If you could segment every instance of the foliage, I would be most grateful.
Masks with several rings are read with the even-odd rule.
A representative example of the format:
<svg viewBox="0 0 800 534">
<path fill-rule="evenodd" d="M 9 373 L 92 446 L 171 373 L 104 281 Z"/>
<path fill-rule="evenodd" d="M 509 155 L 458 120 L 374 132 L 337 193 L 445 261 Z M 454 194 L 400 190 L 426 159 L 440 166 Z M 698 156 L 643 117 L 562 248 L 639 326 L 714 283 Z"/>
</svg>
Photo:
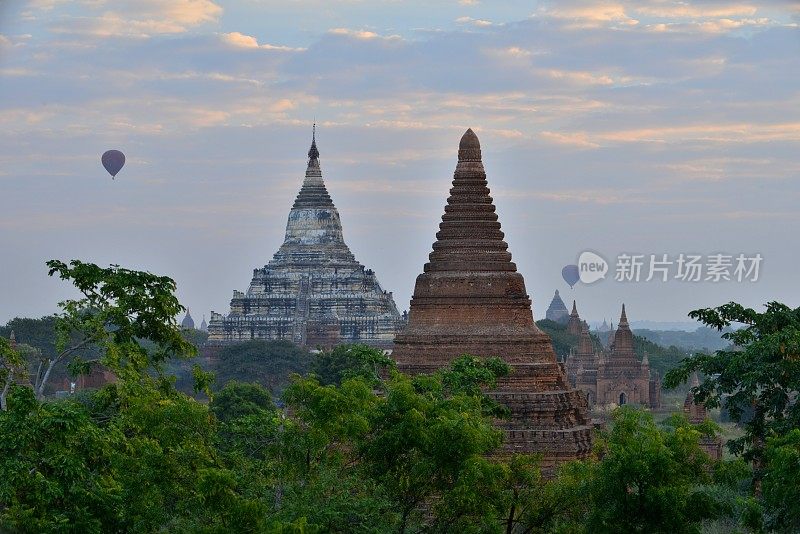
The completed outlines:
<svg viewBox="0 0 800 534">
<path fill-rule="evenodd" d="M 27 374 L 25 361 L 19 351 L 9 341 L 4 338 L 0 337 L 0 409 L 5 410 L 7 395 L 11 385 L 16 378 L 25 378 Z"/>
<path fill-rule="evenodd" d="M 381 374 L 395 367 L 394 361 L 387 357 L 381 350 L 361 344 L 345 344 L 337 346 L 330 350 L 316 354 L 310 369 L 318 378 L 321 384 L 327 385 L 331 384 L 340 385 L 344 380 L 357 377 L 361 377 L 375 385 L 381 381 Z"/>
<path fill-rule="evenodd" d="M 699 327 L 695 331 L 673 330 L 653 330 L 636 328 L 634 331 L 635 335 L 646 339 L 662 347 L 673 347 L 684 352 L 688 351 L 697 352 L 712 352 L 716 350 L 723 349 L 730 344 L 722 338 L 721 332 L 715 329 L 706 327 Z M 723 332 L 732 330 L 731 328 L 723 330 Z"/>
<path fill-rule="evenodd" d="M 39 400 L 31 389 L 9 384 L 7 410 L 0 411 L 0 532 L 193 532 L 208 533 L 435 532 L 484 533 L 679 532 L 760 530 L 763 526 L 782 533 L 800 529 L 800 496 L 795 483 L 800 474 L 800 433 L 768 418 L 762 502 L 752 496 L 753 468 L 742 459 L 714 462 L 701 450 L 699 440 L 720 430 L 711 421 L 691 426 L 683 416 L 671 416 L 659 427 L 648 412 L 625 406 L 613 412 L 610 430 L 600 433 L 592 458 L 561 465 L 554 480 L 543 480 L 536 455 L 497 456 L 503 433 L 493 426 L 508 412 L 483 394 L 511 371 L 500 359 L 464 355 L 434 374 L 409 377 L 390 369 L 382 352 L 360 346 L 343 346 L 315 358 L 315 374 L 293 375 L 282 396 L 287 407 L 277 408 L 270 391 L 259 384 L 229 380 L 213 393 L 214 373 L 194 367 L 194 389 L 208 394 L 208 405 L 175 390 L 175 380 L 161 372 L 167 359 L 193 352 L 175 323 L 174 282 L 149 274 L 74 262 L 53 267 L 80 287 L 85 299 L 66 302 L 55 326 L 90 339 L 102 360 L 118 374 L 119 382 L 60 401 Z M 252 365 L 248 379 L 312 366 L 311 356 L 290 344 L 257 344 L 236 345 L 228 354 Z M 20 358 L 7 342 L 0 338 L 0 357 L 6 373 Z M 775 318 L 783 345 L 776 346 L 793 358 L 791 329 Z"/>
<path fill-rule="evenodd" d="M 59 353 L 56 346 L 56 315 L 50 315 L 38 319 L 28 318 L 15 318 L 9 321 L 5 327 L 0 327 L 0 337 L 8 338 L 13 330 L 18 344 L 18 352 L 24 357 L 26 374 L 35 382 L 40 362 L 55 360 Z M 69 361 L 58 360 L 54 366 L 45 389 L 44 394 L 50 394 L 54 392 L 58 384 L 75 375 L 68 368 Z M 99 357 L 99 350 L 92 345 L 87 345 L 82 349 L 80 354 L 73 354 L 74 359 L 87 360 L 93 360 Z M 82 337 L 79 332 L 71 332 L 70 337 L 70 344 L 75 345 L 81 342 Z"/>
<path fill-rule="evenodd" d="M 86 409 L 76 403 L 69 402 L 40 404 L 36 400 L 31 389 L 14 386 L 8 398 L 8 410 L 0 414 L 0 474 L 0 501 L 2 508 L 0 515 L 0 531 L 51 532 L 69 529 L 82 532 L 101 532 L 106 527 L 116 528 L 121 524 L 117 510 L 122 504 L 122 490 L 113 477 L 108 476 L 113 469 L 114 451 L 124 439 L 117 429 L 100 429 L 92 420 Z"/>
<path fill-rule="evenodd" d="M 577 346 L 579 340 L 578 337 L 567 332 L 566 325 L 549 319 L 543 319 L 536 322 L 537 326 L 545 332 L 550 337 L 552 345 L 558 359 L 562 361 L 566 359 L 572 348 Z"/>
<path fill-rule="evenodd" d="M 675 346 L 662 346 L 651 341 L 639 335 L 634 335 L 633 339 L 634 349 L 638 359 L 642 359 L 647 352 L 650 368 L 656 371 L 663 376 L 670 370 L 678 366 L 683 359 L 687 357 L 687 351 Z"/>
<path fill-rule="evenodd" d="M 766 523 L 769 529 L 779 532 L 800 532 L 800 486 L 798 482 L 800 478 L 800 429 L 795 428 L 783 436 L 770 438 L 767 443 L 766 452 L 767 467 L 763 480 L 763 493 L 766 512 Z"/>
<path fill-rule="evenodd" d="M 55 325 L 57 319 L 55 315 L 41 317 L 40 319 L 28 318 L 15 318 L 9 321 L 4 327 L 0 327 L 0 337 L 9 337 L 13 330 L 18 341 L 23 342 L 38 349 L 47 357 L 53 358 L 57 355 Z"/>
<path fill-rule="evenodd" d="M 701 371 L 706 378 L 695 392 L 695 398 L 709 407 L 721 406 L 723 399 L 733 421 L 741 421 L 744 412 L 752 407 L 752 416 L 744 426 L 745 435 L 728 443 L 734 453 L 744 453 L 745 459 L 754 459 L 760 466 L 763 456 L 763 447 L 769 435 L 783 435 L 800 425 L 800 405 L 797 400 L 800 393 L 800 308 L 794 309 L 776 302 L 768 303 L 764 314 L 732 302 L 716 308 L 694 310 L 689 315 L 707 325 L 721 330 L 737 323 L 745 324 L 744 328 L 726 332 L 721 336 L 733 344 L 730 349 L 718 350 L 712 355 L 698 353 L 682 362 L 680 366 L 667 374 L 665 385 L 675 387 L 682 382 L 695 370 Z"/>
<path fill-rule="evenodd" d="M 247 416 L 256 415 L 264 411 L 275 411 L 275 406 L 270 393 L 257 383 L 242 383 L 235 381 L 230 381 L 219 391 L 214 395 L 210 405 L 212 411 L 218 420 L 222 422 L 229 422 Z"/>
<path fill-rule="evenodd" d="M 693 487 L 708 480 L 707 469 L 710 458 L 700 449 L 698 441 L 702 432 L 683 421 L 673 421 L 674 426 L 665 431 L 660 430 L 649 413 L 629 407 L 621 407 L 613 413 L 613 429 L 601 437 L 596 445 L 598 455 L 603 459 L 596 465 L 590 492 L 593 504 L 588 516 L 588 529 L 593 532 L 690 532 L 699 521 L 714 515 L 714 503 Z"/>
<path fill-rule="evenodd" d="M 174 318 L 183 308 L 174 295 L 175 283 L 171 278 L 126 269 L 113 265 L 107 268 L 75 260 L 67 264 L 57 260 L 47 262 L 50 276 L 57 275 L 62 279 L 71 281 L 83 297 L 58 303 L 61 310 L 54 323 L 56 355 L 52 358 L 43 354 L 33 378 L 34 390 L 38 398 L 42 398 L 53 371 L 61 363 L 71 360 L 70 364 L 72 372 L 88 372 L 91 362 L 84 357 L 87 351 L 98 350 L 101 362 L 119 377 L 141 376 L 151 370 L 160 371 L 162 363 L 168 358 L 193 356 L 197 350 L 181 336 Z"/>
<path fill-rule="evenodd" d="M 213 359 L 211 370 L 215 372 L 217 387 L 222 387 L 231 380 L 243 382 L 257 382 L 278 396 L 289 383 L 292 373 L 305 374 L 309 370 L 313 356 L 307 351 L 286 340 L 267 341 L 263 340 L 254 340 L 222 347 Z"/>
<path fill-rule="evenodd" d="M 355 475 L 375 488 L 370 494 L 350 499 L 350 506 L 369 497 L 369 509 L 373 510 L 371 527 L 367 523 L 329 524 L 330 517 L 341 517 L 342 511 L 331 510 L 325 521 L 316 514 L 316 521 L 336 531 L 393 530 L 400 532 L 424 527 L 436 531 L 479 531 L 475 526 L 487 522 L 498 525 L 496 507 L 480 493 L 479 488 L 496 487 L 503 479 L 503 468 L 483 456 L 500 445 L 501 436 L 484 414 L 484 398 L 479 386 L 491 383 L 498 378 L 496 372 L 508 372 L 507 367 L 465 356 L 455 362 L 449 370 L 414 380 L 392 371 L 390 379 L 376 384 L 373 376 L 344 379 L 341 385 L 323 385 L 314 377 L 296 379 L 283 395 L 297 418 L 297 425 L 286 424 L 294 448 L 283 451 L 288 455 L 286 477 L 304 482 L 317 480 L 318 473 L 326 474 L 330 468 L 341 471 L 335 479 L 344 485 Z M 380 387 L 381 395 L 374 393 L 375 386 Z"/>
</svg>

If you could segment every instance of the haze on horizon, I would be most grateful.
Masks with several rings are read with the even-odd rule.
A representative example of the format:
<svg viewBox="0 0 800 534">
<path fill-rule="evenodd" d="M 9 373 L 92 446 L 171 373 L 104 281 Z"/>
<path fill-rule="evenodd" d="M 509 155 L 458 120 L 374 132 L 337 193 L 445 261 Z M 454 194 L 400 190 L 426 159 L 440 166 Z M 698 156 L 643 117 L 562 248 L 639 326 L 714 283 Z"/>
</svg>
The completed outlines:
<svg viewBox="0 0 800 534">
<path fill-rule="evenodd" d="M 366 1 L 189 0 L 10 0 L 0 7 L 0 320 L 53 313 L 70 288 L 46 275 L 45 261 L 52 258 L 114 263 L 174 277 L 180 297 L 198 322 L 210 309 L 226 314 L 233 289 L 246 290 L 254 268 L 263 266 L 282 242 L 288 211 L 302 181 L 314 119 L 325 182 L 342 218 L 346 241 L 360 262 L 375 270 L 383 287 L 393 292 L 399 309 L 407 309 L 415 280 L 430 251 L 450 186 L 460 135 L 470 126 L 479 134 L 490 186 L 511 252 L 533 298 L 535 318 L 542 318 L 555 288 L 589 320 L 617 319 L 623 301 L 631 320 L 682 321 L 689 310 L 734 300 L 755 307 L 773 299 L 800 306 L 800 289 L 794 278 L 800 255 L 795 244 L 800 218 L 800 4 L 784 1 L 735 2 L 650 0 L 613 2 Z M 617 282 L 612 279 L 568 289 L 560 270 L 585 250 L 597 251 L 613 264 L 618 254 L 762 254 L 759 282 Z M 128 162 L 114 181 L 103 171 L 99 156 L 111 147 L 124 151 Z"/>
</svg>

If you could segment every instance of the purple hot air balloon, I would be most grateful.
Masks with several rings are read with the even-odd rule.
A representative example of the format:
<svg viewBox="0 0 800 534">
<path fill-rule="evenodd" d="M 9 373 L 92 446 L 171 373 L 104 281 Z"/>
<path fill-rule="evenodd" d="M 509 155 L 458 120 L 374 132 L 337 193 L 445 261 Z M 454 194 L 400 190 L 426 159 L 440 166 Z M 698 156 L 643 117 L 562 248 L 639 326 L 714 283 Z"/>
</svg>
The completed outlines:
<svg viewBox="0 0 800 534">
<path fill-rule="evenodd" d="M 579 273 L 579 269 L 577 265 L 566 265 L 562 270 L 562 276 L 565 281 L 569 284 L 571 288 L 579 281 L 580 277 Z"/>
<path fill-rule="evenodd" d="M 101 160 L 104 167 L 113 179 L 120 170 L 121 170 L 125 163 L 125 156 L 121 151 L 115 150 L 108 150 L 102 155 Z"/>
</svg>

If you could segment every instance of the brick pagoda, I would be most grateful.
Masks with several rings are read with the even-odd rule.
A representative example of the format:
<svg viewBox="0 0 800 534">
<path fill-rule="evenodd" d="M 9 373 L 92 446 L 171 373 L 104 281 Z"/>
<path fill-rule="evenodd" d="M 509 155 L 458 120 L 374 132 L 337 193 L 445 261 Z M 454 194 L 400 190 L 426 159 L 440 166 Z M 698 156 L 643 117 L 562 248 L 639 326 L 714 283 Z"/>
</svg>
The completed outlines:
<svg viewBox="0 0 800 534">
<path fill-rule="evenodd" d="M 453 183 L 429 261 L 417 278 L 407 326 L 396 338 L 393 356 L 401 371 L 411 374 L 429 373 L 445 366 L 462 354 L 500 357 L 512 367 L 512 375 L 501 380 L 491 396 L 511 409 L 511 419 L 499 423 L 505 432 L 505 449 L 509 452 L 542 453 L 544 470 L 551 471 L 555 463 L 588 456 L 591 446 L 591 426 L 586 414 L 587 404 L 584 395 L 571 387 L 557 362 L 549 337 L 535 325 L 524 280 L 511 259 L 487 184 L 478 137 L 470 128 L 461 138 Z"/>
</svg>

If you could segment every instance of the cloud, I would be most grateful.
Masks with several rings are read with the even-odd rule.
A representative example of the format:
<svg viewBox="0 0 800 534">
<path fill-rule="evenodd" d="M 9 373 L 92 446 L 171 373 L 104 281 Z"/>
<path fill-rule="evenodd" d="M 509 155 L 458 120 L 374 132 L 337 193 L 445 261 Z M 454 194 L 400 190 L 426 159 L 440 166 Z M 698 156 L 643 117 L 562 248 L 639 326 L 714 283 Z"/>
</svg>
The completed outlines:
<svg viewBox="0 0 800 534">
<path fill-rule="evenodd" d="M 747 19 L 738 19 L 722 18 L 722 19 L 688 22 L 676 22 L 652 24 L 646 26 L 646 30 L 657 32 L 678 32 L 723 33 L 738 29 L 745 27 L 764 26 L 768 26 L 775 23 L 770 18 Z"/>
<path fill-rule="evenodd" d="M 642 3 L 638 3 L 632 8 L 635 12 L 640 14 L 654 17 L 669 18 L 728 18 L 738 16 L 752 16 L 759 10 L 756 6 L 744 4 L 722 5 L 707 5 L 701 6 L 683 2 L 660 2 L 655 4 Z"/>
<path fill-rule="evenodd" d="M 570 83 L 586 85 L 611 85 L 616 82 L 611 76 L 604 74 L 595 74 L 590 72 L 576 71 L 570 71 L 554 69 L 543 71 L 547 76 L 556 80 L 564 80 Z"/>
<path fill-rule="evenodd" d="M 383 36 L 371 31 L 363 30 L 356 30 L 345 28 L 333 28 L 328 31 L 329 34 L 337 36 L 344 36 L 352 39 L 366 41 L 379 39 L 382 40 L 402 40 L 402 37 L 398 35 Z"/>
<path fill-rule="evenodd" d="M 611 23 L 633 26 L 637 25 L 639 21 L 629 16 L 626 12 L 625 6 L 621 4 L 596 4 L 592 5 L 565 6 L 550 8 L 541 8 L 536 14 L 540 16 L 573 21 L 575 26 L 582 27 L 597 27 Z"/>
<path fill-rule="evenodd" d="M 546 141 L 562 145 L 574 146 L 579 148 L 592 149 L 601 147 L 598 143 L 589 141 L 588 136 L 585 132 L 580 132 L 568 134 L 565 134 L 557 132 L 544 131 L 539 134 L 539 136 Z"/>
<path fill-rule="evenodd" d="M 467 16 L 461 16 L 456 19 L 456 22 L 460 24 L 469 25 L 480 28 L 490 27 L 495 25 L 493 22 L 485 19 L 477 19 Z"/>
<path fill-rule="evenodd" d="M 102 38 L 113 37 L 136 37 L 143 38 L 159 35 L 184 33 L 199 25 L 217 22 L 222 13 L 222 8 L 211 0 L 120 0 L 108 5 L 103 1 L 88 3 L 88 7 L 82 10 L 80 15 L 67 14 L 59 18 L 51 27 L 52 31 L 63 34 L 79 34 Z M 48 2 L 44 9 L 49 10 L 62 2 Z"/>
<path fill-rule="evenodd" d="M 260 49 L 284 51 L 299 51 L 306 50 L 303 48 L 295 48 L 284 46 L 279 46 L 268 44 L 259 44 L 257 38 L 237 32 L 222 33 L 221 36 L 223 42 L 234 47 L 254 49 Z"/>
</svg>

